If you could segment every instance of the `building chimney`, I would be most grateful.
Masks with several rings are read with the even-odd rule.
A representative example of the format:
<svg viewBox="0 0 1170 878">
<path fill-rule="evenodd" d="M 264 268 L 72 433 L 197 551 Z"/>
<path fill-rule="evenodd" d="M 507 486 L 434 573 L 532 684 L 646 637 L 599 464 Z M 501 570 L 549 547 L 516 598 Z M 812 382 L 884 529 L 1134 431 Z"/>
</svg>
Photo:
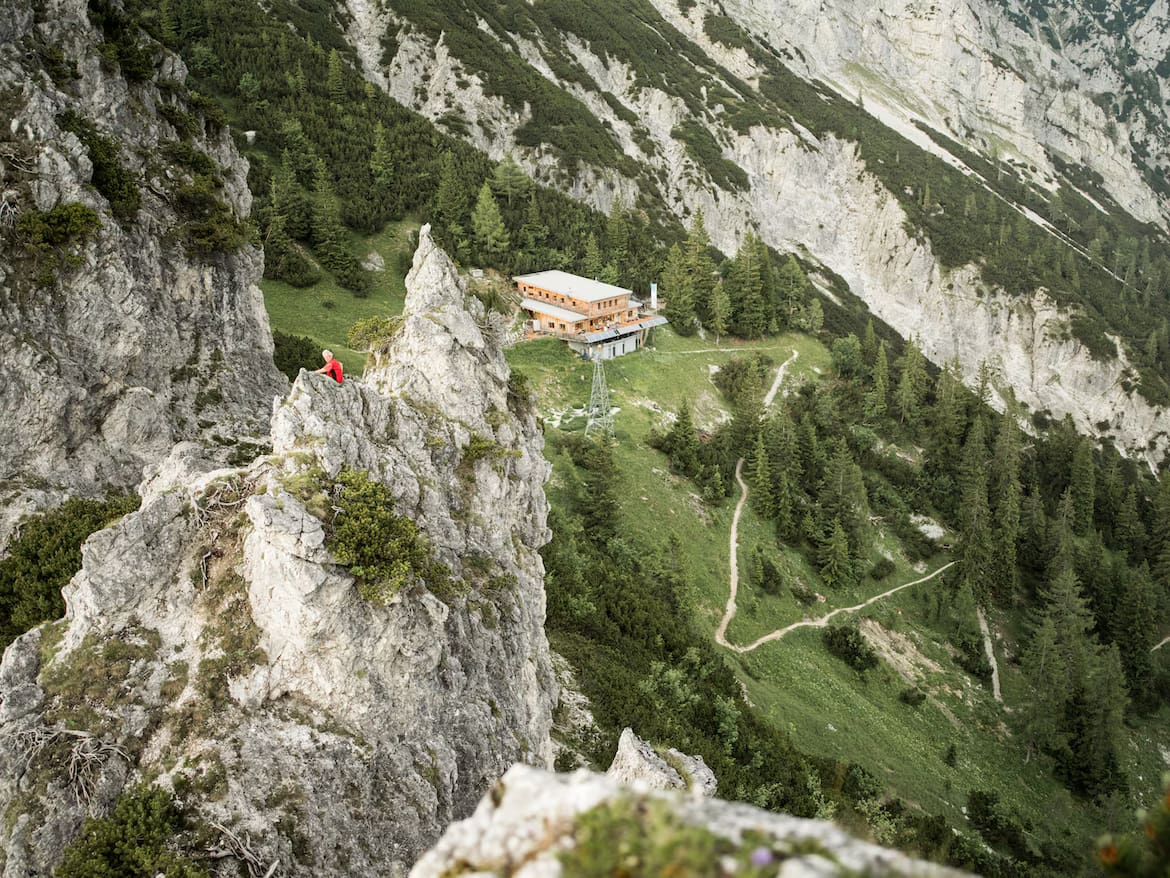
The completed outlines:
<svg viewBox="0 0 1170 878">
<path fill-rule="evenodd" d="M 658 306 L 657 295 L 657 283 L 653 281 L 650 285 L 650 306 L 651 310 L 657 310 Z"/>
</svg>

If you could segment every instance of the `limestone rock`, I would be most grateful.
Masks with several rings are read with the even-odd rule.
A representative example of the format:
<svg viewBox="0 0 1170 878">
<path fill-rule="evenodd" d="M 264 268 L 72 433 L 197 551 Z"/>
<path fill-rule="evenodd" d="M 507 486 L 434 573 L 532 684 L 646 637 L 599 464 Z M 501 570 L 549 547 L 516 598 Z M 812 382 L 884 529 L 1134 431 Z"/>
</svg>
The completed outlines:
<svg viewBox="0 0 1170 878">
<path fill-rule="evenodd" d="M 671 748 L 660 755 L 653 747 L 626 728 L 620 737 L 617 751 L 607 773 L 620 783 L 644 790 L 690 790 L 697 796 L 714 796 L 717 789 L 717 781 L 713 773 L 700 756 L 689 756 Z"/>
<path fill-rule="evenodd" d="M 127 782 L 182 785 L 196 819 L 248 834 L 258 855 L 291 876 L 401 875 L 450 822 L 470 814 L 485 790 L 515 761 L 551 764 L 550 730 L 556 693 L 544 631 L 543 566 L 537 549 L 548 539 L 543 440 L 528 400 L 509 397 L 507 366 L 492 325 L 424 226 L 407 289 L 405 320 L 375 369 L 342 385 L 304 371 L 272 412 L 272 452 L 245 467 L 221 468 L 192 444 L 181 445 L 144 481 L 142 508 L 84 543 L 83 568 L 65 590 L 67 619 L 31 631 L 11 645 L 0 668 L 0 807 L 29 815 L 0 839 L 6 878 L 47 874 L 87 813 L 105 811 Z M 463 588 L 436 593 L 423 581 L 378 606 L 361 598 L 350 571 L 333 557 L 327 536 L 340 513 L 334 481 L 343 468 L 364 470 L 389 488 L 397 513 L 412 518 Z M 83 805 L 60 766 L 47 759 L 25 763 L 23 743 L 66 722 L 91 731 L 126 754 L 109 758 Z M 463 460 L 474 435 L 480 457 Z M 93 681 L 76 697 L 79 674 Z"/>
<path fill-rule="evenodd" d="M 144 465 L 162 460 L 176 441 L 220 437 L 225 459 L 236 436 L 263 434 L 271 398 L 284 392 L 288 383 L 273 366 L 271 334 L 258 283 L 262 270 L 262 252 L 248 243 L 231 253 L 197 254 L 185 245 L 184 218 L 174 205 L 174 189 L 191 181 L 191 172 L 164 158 L 163 149 L 181 138 L 162 111 L 187 109 L 181 96 L 165 96 L 154 81 L 128 82 L 100 54 L 101 33 L 89 22 L 85 0 L 50 0 L 38 4 L 0 0 L 5 37 L 0 39 L 0 90 L 6 97 L 1 154 L 0 191 L 19 214 L 78 202 L 98 212 L 102 228 L 43 278 L 45 265 L 10 243 L 11 229 L 0 228 L 5 243 L 0 256 L 0 422 L 19 426 L 0 449 L 0 484 L 6 485 L 0 524 L 0 547 L 21 510 L 52 505 L 70 494 L 93 495 L 139 483 Z M 77 136 L 62 127 L 65 112 L 77 113 L 117 146 L 118 159 L 137 183 L 142 205 L 129 219 L 115 219 L 107 201 L 92 185 L 93 165 Z M 242 222 L 251 209 L 246 166 L 227 131 L 207 127 L 194 135 L 190 145 L 212 159 L 221 182 L 215 196 Z M 55 82 L 45 70 L 36 46 L 59 50 L 78 77 Z M 182 82 L 187 74 L 178 58 L 152 43 L 161 78 Z"/>
<path fill-rule="evenodd" d="M 412 878 L 439 878 L 450 874 L 518 875 L 557 878 L 564 873 L 558 856 L 573 849 L 581 816 L 595 809 L 612 808 L 632 796 L 641 806 L 659 806 L 682 826 L 725 840 L 741 861 L 762 854 L 778 865 L 778 873 L 786 878 L 864 874 L 904 878 L 959 878 L 965 873 L 922 861 L 855 839 L 829 822 L 795 818 L 736 803 L 684 796 L 671 792 L 632 792 L 613 777 L 581 771 L 568 775 L 555 775 L 525 766 L 514 766 L 482 801 L 472 817 L 450 827 L 433 849 L 426 853 L 410 873 Z M 734 866 L 736 857 L 730 856 L 729 866 Z"/>
</svg>

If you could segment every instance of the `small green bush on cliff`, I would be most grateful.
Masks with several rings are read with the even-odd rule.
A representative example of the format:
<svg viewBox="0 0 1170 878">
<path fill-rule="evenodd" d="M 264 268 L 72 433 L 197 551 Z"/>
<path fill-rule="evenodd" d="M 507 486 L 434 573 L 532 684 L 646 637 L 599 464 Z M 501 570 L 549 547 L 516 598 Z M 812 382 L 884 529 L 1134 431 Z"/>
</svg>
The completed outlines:
<svg viewBox="0 0 1170 878">
<path fill-rule="evenodd" d="M 92 164 L 92 185 L 109 201 L 111 211 L 118 220 L 129 220 L 134 218 L 141 204 L 141 196 L 136 177 L 121 161 L 119 147 L 116 141 L 99 133 L 94 123 L 69 109 L 59 119 L 60 128 L 76 135 L 86 149 Z"/>
<path fill-rule="evenodd" d="M 394 513 L 394 497 L 384 484 L 371 480 L 366 472 L 346 469 L 339 474 L 338 482 L 341 487 L 338 503 L 339 509 L 328 545 L 338 562 L 348 567 L 357 580 L 360 594 L 372 603 L 384 605 L 401 590 L 410 587 L 420 578 L 431 591 L 440 594 L 450 593 L 453 585 L 449 569 L 433 557 L 429 546 L 414 521 Z"/>
<path fill-rule="evenodd" d="M 53 874 L 58 878 L 205 878 L 207 871 L 170 849 L 173 838 L 187 827 L 184 816 L 169 793 L 160 789 L 146 789 L 141 787 L 122 794 L 110 817 L 87 820 L 79 837 L 66 849 L 63 861 Z"/>
<path fill-rule="evenodd" d="M 140 499 L 135 495 L 122 495 L 103 500 L 72 499 L 51 512 L 25 520 L 9 548 L 9 555 L 0 562 L 0 649 L 5 648 L 18 636 L 41 622 L 60 617 L 64 611 L 61 589 L 81 567 L 81 545 L 89 535 L 138 507 Z"/>
</svg>

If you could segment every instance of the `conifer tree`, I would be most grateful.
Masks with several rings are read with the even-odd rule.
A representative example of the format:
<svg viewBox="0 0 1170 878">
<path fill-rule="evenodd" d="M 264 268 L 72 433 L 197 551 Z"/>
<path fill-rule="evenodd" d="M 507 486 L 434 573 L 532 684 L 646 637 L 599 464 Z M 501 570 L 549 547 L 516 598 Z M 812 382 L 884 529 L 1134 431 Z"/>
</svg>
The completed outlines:
<svg viewBox="0 0 1170 878">
<path fill-rule="evenodd" d="M 834 519 L 828 531 L 828 535 L 819 552 L 820 572 L 822 578 L 829 587 L 847 587 L 853 584 L 854 572 L 848 537 L 840 521 Z"/>
<path fill-rule="evenodd" d="M 383 189 L 389 189 L 395 182 L 395 162 L 394 155 L 389 143 L 389 139 L 383 125 L 380 120 L 375 126 L 374 147 L 370 160 L 370 168 L 375 185 Z"/>
<path fill-rule="evenodd" d="M 867 393 L 865 399 L 865 408 L 866 420 L 870 423 L 877 423 L 883 420 L 887 412 L 888 388 L 888 364 L 885 341 L 879 343 L 873 359 L 872 378 L 872 388 Z"/>
<path fill-rule="evenodd" d="M 459 173 L 455 156 L 451 150 L 446 150 L 441 161 L 438 185 L 436 189 L 431 212 L 433 224 L 440 230 L 449 243 L 455 243 L 456 233 L 464 228 L 463 224 L 467 209 L 467 194 L 459 178 Z"/>
<path fill-rule="evenodd" d="M 596 280 L 600 279 L 603 271 L 603 267 L 601 251 L 595 234 L 591 232 L 587 238 L 584 256 L 584 273 L 586 277 Z"/>
<path fill-rule="evenodd" d="M 864 529 L 868 516 L 868 499 L 860 467 L 855 463 L 847 445 L 842 441 L 838 441 L 835 450 L 826 465 L 823 479 L 817 499 L 825 520 L 835 520 L 843 527 L 853 550 L 858 551 L 862 544 Z"/>
<path fill-rule="evenodd" d="M 794 256 L 790 255 L 779 268 L 775 276 L 776 303 L 783 325 L 787 327 L 797 327 L 797 319 L 808 298 L 808 279 Z M 818 331 L 821 327 L 817 326 L 812 332 Z"/>
<path fill-rule="evenodd" d="M 693 297 L 695 312 L 705 327 L 717 336 L 725 334 L 730 314 L 730 304 L 725 303 L 722 319 L 722 328 L 717 330 L 713 324 L 712 297 L 716 284 L 716 271 L 715 266 L 708 253 L 710 242 L 705 226 L 703 214 L 701 210 L 696 210 L 687 238 L 685 252 L 687 270 Z"/>
<path fill-rule="evenodd" d="M 996 526 L 993 531 L 993 563 L 990 583 L 992 591 L 1003 598 L 1013 594 L 1018 584 L 1017 549 L 1021 526 L 1021 487 L 1019 477 L 1019 431 L 1010 410 L 1003 415 L 992 460 L 992 483 L 993 519 Z"/>
<path fill-rule="evenodd" d="M 1121 662 L 1131 700 L 1142 710 L 1153 708 L 1158 701 L 1153 689 L 1153 667 L 1150 653 L 1157 639 L 1157 600 L 1149 569 L 1144 564 L 1129 574 L 1121 585 L 1121 590 L 1114 613 L 1114 625 L 1118 634 L 1114 640 L 1119 649 Z"/>
<path fill-rule="evenodd" d="M 1082 535 L 1088 532 L 1092 528 L 1094 511 L 1094 481 L 1095 475 L 1092 449 L 1089 443 L 1083 439 L 1078 441 L 1073 454 L 1070 484 L 1073 506 L 1073 529 L 1075 533 Z"/>
<path fill-rule="evenodd" d="M 615 199 L 607 218 L 605 234 L 606 239 L 607 255 L 618 276 L 622 275 L 627 269 L 629 260 L 629 230 L 624 208 L 619 198 Z"/>
<path fill-rule="evenodd" d="M 907 423 L 914 427 L 919 421 L 922 402 L 925 398 L 927 387 L 927 376 L 924 358 L 917 344 L 913 339 L 906 343 L 903 354 L 897 362 L 900 373 L 899 380 L 894 396 L 895 405 L 898 411 L 900 423 Z"/>
<path fill-rule="evenodd" d="M 878 348 L 878 341 L 872 317 L 867 322 L 863 335 L 862 344 L 862 354 L 867 366 L 874 366 L 876 359 Z"/>
<path fill-rule="evenodd" d="M 801 318 L 799 324 L 801 329 L 810 334 L 815 335 L 821 332 L 824 320 L 823 309 L 819 298 L 812 298 L 801 312 Z"/>
<path fill-rule="evenodd" d="M 472 226 L 476 242 L 481 252 L 487 256 L 489 261 L 499 261 L 510 247 L 510 238 L 489 183 L 485 181 L 480 188 L 472 218 Z"/>
<path fill-rule="evenodd" d="M 763 297 L 758 252 L 754 235 L 750 231 L 729 269 L 726 285 L 732 306 L 733 325 L 737 333 L 748 338 L 762 338 L 767 329 L 769 321 L 768 306 Z"/>
<path fill-rule="evenodd" d="M 690 283 L 684 256 L 678 244 L 673 244 L 668 252 L 663 271 L 663 290 L 666 296 L 665 315 L 676 332 L 685 337 L 695 332 L 695 314 Z"/>
<path fill-rule="evenodd" d="M 538 252 L 544 241 L 548 230 L 541 220 L 538 204 L 535 195 L 530 193 L 527 204 L 524 222 L 521 229 L 520 238 L 523 248 L 528 255 L 534 255 Z"/>
<path fill-rule="evenodd" d="M 719 344 L 720 338 L 727 330 L 730 317 L 730 303 L 723 282 L 719 281 L 715 285 L 710 295 L 706 327 L 715 337 L 715 345 Z"/>
<path fill-rule="evenodd" d="M 289 150 L 284 150 L 281 165 L 275 169 L 270 185 L 270 211 L 284 218 L 283 230 L 292 238 L 299 240 L 309 240 L 312 228 L 311 205 L 298 181 L 295 167 Z"/>
<path fill-rule="evenodd" d="M 493 172 L 491 183 L 494 193 L 504 198 L 509 210 L 513 205 L 516 199 L 522 196 L 531 187 L 531 182 L 525 172 L 515 161 L 510 151 L 496 166 Z"/>
<path fill-rule="evenodd" d="M 1127 491 L 1119 511 L 1115 528 L 1116 541 L 1129 553 L 1130 560 L 1136 562 L 1142 557 L 1147 537 L 1146 531 L 1139 514 L 1136 487 L 1131 485 Z"/>
<path fill-rule="evenodd" d="M 766 519 L 770 519 L 773 515 L 775 510 L 775 498 L 773 492 L 773 479 L 767 451 L 764 440 L 764 432 L 760 431 L 757 435 L 753 449 L 749 459 L 749 468 L 748 473 L 755 507 L 761 516 Z"/>
<path fill-rule="evenodd" d="M 327 91 L 332 102 L 339 105 L 344 105 L 346 97 L 342 63 L 338 51 L 334 48 L 329 52 L 327 79 Z"/>
<path fill-rule="evenodd" d="M 172 0 L 160 0 L 158 11 L 159 30 L 162 42 L 169 47 L 177 49 L 179 40 L 178 29 L 178 24 Z"/>
<path fill-rule="evenodd" d="M 674 423 L 665 438 L 663 449 L 679 471 L 688 476 L 695 476 L 699 469 L 698 453 L 699 445 L 688 402 L 684 400 L 681 404 Z"/>
</svg>

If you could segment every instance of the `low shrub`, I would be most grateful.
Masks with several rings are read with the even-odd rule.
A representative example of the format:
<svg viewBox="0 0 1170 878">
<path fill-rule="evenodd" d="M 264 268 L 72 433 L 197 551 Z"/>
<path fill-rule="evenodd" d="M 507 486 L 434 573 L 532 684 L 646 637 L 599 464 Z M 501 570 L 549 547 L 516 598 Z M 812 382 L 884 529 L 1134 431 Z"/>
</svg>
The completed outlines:
<svg viewBox="0 0 1170 878">
<path fill-rule="evenodd" d="M 0 561 L 0 649 L 6 648 L 16 637 L 40 623 L 61 617 L 65 609 L 60 590 L 81 567 L 81 545 L 91 534 L 138 507 L 140 501 L 136 494 L 112 496 L 106 500 L 71 499 L 55 510 L 23 520 L 16 537 L 10 543 L 7 557 Z"/>
<path fill-rule="evenodd" d="M 845 661 L 848 665 L 861 673 L 878 666 L 880 662 L 878 655 L 867 642 L 858 628 L 851 626 L 832 626 L 824 629 L 822 639 L 830 653 Z"/>
<path fill-rule="evenodd" d="M 450 594 L 455 586 L 448 568 L 432 556 L 430 547 L 414 521 L 393 513 L 394 497 L 386 486 L 373 480 L 363 471 L 344 469 L 338 476 L 340 492 L 337 502 L 340 509 L 327 543 L 338 563 L 347 566 L 358 581 L 359 594 L 372 603 L 382 606 L 404 588 L 411 588 L 419 579 L 435 594 Z"/>
<path fill-rule="evenodd" d="M 314 366 L 320 356 L 320 348 L 314 340 L 304 336 L 287 334 L 275 329 L 273 333 L 274 349 L 274 362 L 277 368 L 291 380 L 295 380 L 301 368 Z"/>
<path fill-rule="evenodd" d="M 111 213 L 119 220 L 129 220 L 134 218 L 141 204 L 141 196 L 136 177 L 121 161 L 119 147 L 116 141 L 99 133 L 95 125 L 89 120 L 69 109 L 58 120 L 61 128 L 76 135 L 86 149 L 92 165 L 92 185 L 109 201 Z"/>
<path fill-rule="evenodd" d="M 896 570 L 896 566 L 892 559 L 883 557 L 871 567 L 868 574 L 870 578 L 876 581 L 881 581 Z"/>
<path fill-rule="evenodd" d="M 138 787 L 122 794 L 108 818 L 87 818 L 80 836 L 65 849 L 63 860 L 53 873 L 56 878 L 155 878 L 160 875 L 166 878 L 207 878 L 204 868 L 171 850 L 173 839 L 189 826 L 177 803 L 166 790 Z"/>
<path fill-rule="evenodd" d="M 926 698 L 926 694 L 920 687 L 915 686 L 904 689 L 899 695 L 899 701 L 910 706 L 917 706 L 924 702 Z"/>
</svg>

